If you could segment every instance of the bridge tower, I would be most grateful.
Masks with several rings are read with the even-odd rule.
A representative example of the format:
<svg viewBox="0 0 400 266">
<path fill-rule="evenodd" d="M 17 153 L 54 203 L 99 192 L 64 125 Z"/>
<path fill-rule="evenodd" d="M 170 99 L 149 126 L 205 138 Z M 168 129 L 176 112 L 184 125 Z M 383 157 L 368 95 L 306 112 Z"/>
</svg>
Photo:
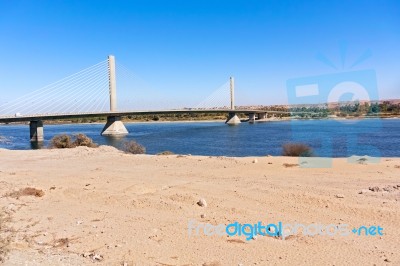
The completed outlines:
<svg viewBox="0 0 400 266">
<path fill-rule="evenodd" d="M 116 115 L 112 115 L 112 113 L 117 113 L 117 96 L 116 79 L 115 62 L 115 58 L 113 55 L 109 55 L 108 58 L 109 80 L 109 84 L 110 106 L 110 114 L 107 118 L 107 122 L 102 131 L 100 135 L 107 136 L 118 136 L 125 135 L 129 133 L 125 127 L 121 120 L 121 116 Z"/>
<path fill-rule="evenodd" d="M 108 59 L 109 79 L 109 85 L 110 105 L 110 111 L 113 112 L 117 111 L 117 104 L 116 85 L 116 80 L 115 61 L 115 57 L 109 54 Z"/>
<path fill-rule="evenodd" d="M 237 125 L 241 123 L 240 119 L 238 117 L 235 112 L 230 112 L 227 119 L 226 124 L 231 125 Z M 230 109 L 233 111 L 235 110 L 234 97 L 234 78 L 232 77 L 230 77 L 230 101 L 231 105 Z"/>
<path fill-rule="evenodd" d="M 231 110 L 234 110 L 235 109 L 234 100 L 234 78 L 232 77 L 230 77 L 230 98 L 231 106 Z"/>
</svg>

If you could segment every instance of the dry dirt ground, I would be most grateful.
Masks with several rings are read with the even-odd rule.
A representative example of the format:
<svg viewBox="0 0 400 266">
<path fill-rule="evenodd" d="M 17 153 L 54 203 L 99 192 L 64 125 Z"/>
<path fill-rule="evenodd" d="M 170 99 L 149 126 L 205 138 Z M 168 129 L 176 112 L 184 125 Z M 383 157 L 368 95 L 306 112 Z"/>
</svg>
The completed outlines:
<svg viewBox="0 0 400 266">
<path fill-rule="evenodd" d="M 334 159 L 332 168 L 315 169 L 299 167 L 297 158 L 279 157 L 258 157 L 236 158 L 169 155 L 165 156 L 135 155 L 125 154 L 105 145 L 96 149 L 80 148 L 60 150 L 12 151 L 0 149 L 0 261 L 7 265 L 237 265 L 400 265 L 400 158 L 383 158 L 376 164 L 366 159 L 350 164 L 345 158 Z M 205 236 L 201 230 L 195 235 L 196 229 L 188 231 L 190 219 L 197 224 L 227 225 L 236 221 L 240 223 L 288 223 L 349 225 L 351 229 L 362 225 L 383 227 L 383 235 L 322 235 L 306 236 L 299 232 L 283 240 L 279 237 L 259 236 L 247 241 L 245 236 Z M 200 199 L 204 199 L 206 206 L 196 204 Z"/>
</svg>

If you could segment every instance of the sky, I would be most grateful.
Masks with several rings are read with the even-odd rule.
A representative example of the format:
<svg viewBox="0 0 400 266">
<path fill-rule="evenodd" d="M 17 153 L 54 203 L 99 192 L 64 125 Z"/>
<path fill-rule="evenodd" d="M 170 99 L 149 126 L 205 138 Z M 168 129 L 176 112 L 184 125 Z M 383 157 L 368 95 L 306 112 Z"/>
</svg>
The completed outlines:
<svg viewBox="0 0 400 266">
<path fill-rule="evenodd" d="M 181 0 L 103 1 L 78 1 L 44 0 L 38 1 L 0 0 L 0 102 L 12 100 L 104 60 L 111 54 L 122 64 L 154 90 L 160 91 L 180 101 L 189 103 L 201 101 L 229 80 L 230 75 L 235 77 L 236 105 L 288 104 L 287 81 L 291 79 L 370 69 L 375 70 L 380 99 L 400 98 L 400 1 L 328 1 L 287 1 L 251 0 L 239 1 L 211 0 L 185 1 Z M 372 55 L 351 69 L 352 64 L 367 51 Z M 318 54 L 328 58 L 337 68 L 330 67 L 326 60 L 318 60 Z"/>
</svg>

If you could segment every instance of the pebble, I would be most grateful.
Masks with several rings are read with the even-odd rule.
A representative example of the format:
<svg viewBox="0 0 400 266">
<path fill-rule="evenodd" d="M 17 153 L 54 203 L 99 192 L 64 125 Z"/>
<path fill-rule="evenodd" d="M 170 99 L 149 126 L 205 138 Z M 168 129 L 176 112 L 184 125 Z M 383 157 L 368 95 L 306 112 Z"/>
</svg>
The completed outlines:
<svg viewBox="0 0 400 266">
<path fill-rule="evenodd" d="M 255 159 L 251 162 L 256 163 L 258 163 L 258 161 L 259 160 Z"/>
<path fill-rule="evenodd" d="M 344 195 L 342 194 L 336 194 L 335 197 L 338 198 L 344 198 Z"/>
<path fill-rule="evenodd" d="M 201 214 L 200 216 L 201 218 L 205 218 L 207 216 L 205 214 Z"/>
<path fill-rule="evenodd" d="M 94 259 L 92 260 L 100 261 L 104 258 L 102 256 L 98 254 L 94 254 L 92 258 Z"/>
<path fill-rule="evenodd" d="M 202 198 L 196 203 L 200 206 L 203 207 L 207 207 L 207 203 L 205 199 L 203 198 Z"/>
<path fill-rule="evenodd" d="M 363 189 L 357 194 L 366 194 L 370 191 L 368 189 Z"/>
</svg>

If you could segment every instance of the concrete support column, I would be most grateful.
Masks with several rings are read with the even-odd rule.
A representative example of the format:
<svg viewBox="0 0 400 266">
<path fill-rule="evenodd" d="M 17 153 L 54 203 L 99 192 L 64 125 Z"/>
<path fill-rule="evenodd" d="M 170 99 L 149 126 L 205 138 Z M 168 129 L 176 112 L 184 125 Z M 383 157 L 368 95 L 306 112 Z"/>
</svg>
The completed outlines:
<svg viewBox="0 0 400 266">
<path fill-rule="evenodd" d="M 109 84 L 110 104 L 110 111 L 113 112 L 117 111 L 117 102 L 116 85 L 116 81 L 115 62 L 115 57 L 111 55 L 109 57 L 108 55 L 109 73 Z"/>
<path fill-rule="evenodd" d="M 237 115 L 235 114 L 237 113 L 229 113 L 228 117 L 225 123 L 229 125 L 237 125 L 241 123 L 241 122 Z"/>
<path fill-rule="evenodd" d="M 259 120 L 264 119 L 268 118 L 267 117 L 267 113 L 258 113 L 257 115 Z"/>
<path fill-rule="evenodd" d="M 249 123 L 255 123 L 255 116 L 256 118 L 255 113 L 250 113 L 249 116 Z"/>
<path fill-rule="evenodd" d="M 30 141 L 33 142 L 41 142 L 44 140 L 44 136 L 43 123 L 41 120 L 36 120 L 38 121 L 30 121 Z"/>
<path fill-rule="evenodd" d="M 121 117 L 117 116 L 111 116 L 107 117 L 107 122 L 103 129 L 101 133 L 101 135 L 106 136 L 118 136 L 125 135 L 129 133 L 125 127 L 121 120 Z"/>
<path fill-rule="evenodd" d="M 230 94 L 231 106 L 231 110 L 234 110 L 235 109 L 234 96 L 234 78 L 232 77 L 230 77 Z"/>
</svg>

